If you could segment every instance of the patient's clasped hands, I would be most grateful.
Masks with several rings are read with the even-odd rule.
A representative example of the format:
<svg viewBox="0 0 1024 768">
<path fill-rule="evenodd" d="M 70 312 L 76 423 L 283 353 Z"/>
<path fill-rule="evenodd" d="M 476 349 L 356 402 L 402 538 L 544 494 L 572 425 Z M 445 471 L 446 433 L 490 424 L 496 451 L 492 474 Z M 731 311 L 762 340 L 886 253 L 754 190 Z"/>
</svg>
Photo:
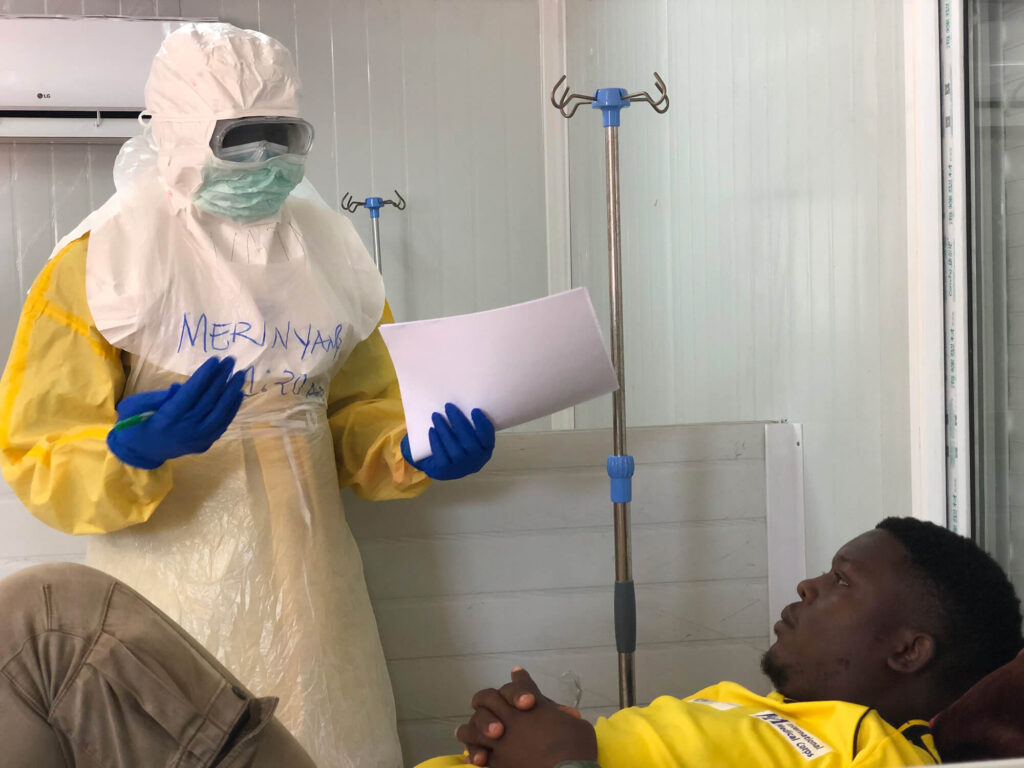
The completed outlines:
<svg viewBox="0 0 1024 768">
<path fill-rule="evenodd" d="M 597 759 L 597 742 L 593 726 L 581 718 L 575 709 L 560 705 L 543 695 L 525 669 L 516 666 L 511 672 L 511 682 L 498 689 L 489 688 L 477 692 L 471 702 L 474 712 L 469 721 L 456 729 L 456 738 L 466 746 L 468 764 L 493 768 L 552 768 L 562 761 L 573 760 L 584 761 Z"/>
</svg>

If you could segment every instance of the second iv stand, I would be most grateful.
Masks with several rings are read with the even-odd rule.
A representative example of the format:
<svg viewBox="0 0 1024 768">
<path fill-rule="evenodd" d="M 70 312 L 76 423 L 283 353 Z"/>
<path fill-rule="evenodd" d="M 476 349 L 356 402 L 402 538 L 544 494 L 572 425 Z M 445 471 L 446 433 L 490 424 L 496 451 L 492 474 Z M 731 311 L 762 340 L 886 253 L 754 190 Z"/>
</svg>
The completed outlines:
<svg viewBox="0 0 1024 768">
<path fill-rule="evenodd" d="M 565 118 L 571 118 L 582 104 L 591 103 L 592 108 L 601 110 L 606 139 L 607 182 L 606 187 L 612 358 L 618 381 L 618 389 L 613 394 L 613 455 L 609 456 L 607 463 L 614 517 L 615 557 L 616 578 L 614 600 L 616 645 L 618 653 L 619 693 L 620 709 L 635 704 L 634 655 L 636 644 L 636 619 L 635 594 L 631 568 L 630 521 L 631 481 L 634 470 L 634 458 L 626 453 L 626 430 L 621 249 L 620 235 L 618 130 L 621 110 L 636 102 L 647 102 L 659 115 L 667 111 L 669 103 L 665 84 L 656 71 L 654 77 L 660 96 L 656 99 L 647 92 L 629 94 L 622 88 L 598 89 L 593 96 L 571 93 L 567 85 L 559 95 L 559 89 L 567 79 L 564 74 L 552 90 L 551 102 Z"/>
<path fill-rule="evenodd" d="M 379 197 L 369 197 L 362 201 L 358 201 L 352 198 L 351 194 L 345 193 L 341 202 L 341 207 L 352 214 L 361 206 L 365 207 L 370 213 L 372 225 L 374 261 L 378 271 L 382 271 L 381 259 L 379 217 L 381 208 L 386 205 L 391 205 L 400 210 L 405 210 L 406 202 L 396 189 L 395 194 L 399 201 L 385 200 Z"/>
</svg>

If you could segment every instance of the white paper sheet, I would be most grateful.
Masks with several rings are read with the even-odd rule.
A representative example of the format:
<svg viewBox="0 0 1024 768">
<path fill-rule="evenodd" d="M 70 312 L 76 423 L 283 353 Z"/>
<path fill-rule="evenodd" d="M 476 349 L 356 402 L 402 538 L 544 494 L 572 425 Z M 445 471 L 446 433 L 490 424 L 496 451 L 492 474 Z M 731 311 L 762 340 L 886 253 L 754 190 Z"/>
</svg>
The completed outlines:
<svg viewBox="0 0 1024 768">
<path fill-rule="evenodd" d="M 452 402 L 468 415 L 473 408 L 481 408 L 499 430 L 550 414 L 617 389 L 617 380 L 586 288 L 579 288 L 543 298 L 479 313 L 381 326 L 381 332 L 395 366 L 403 400 L 412 458 L 416 461 L 430 454 L 428 432 L 434 411 L 444 413 L 444 403 Z"/>
</svg>

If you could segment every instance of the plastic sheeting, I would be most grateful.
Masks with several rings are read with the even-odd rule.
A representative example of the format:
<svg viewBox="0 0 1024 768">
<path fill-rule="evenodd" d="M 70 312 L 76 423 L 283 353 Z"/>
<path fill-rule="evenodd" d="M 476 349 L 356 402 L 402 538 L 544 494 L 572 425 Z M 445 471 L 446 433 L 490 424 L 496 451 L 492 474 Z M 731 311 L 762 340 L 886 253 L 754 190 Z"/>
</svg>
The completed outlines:
<svg viewBox="0 0 1024 768">
<path fill-rule="evenodd" d="M 125 581 L 153 601 L 208 648 L 257 694 L 282 697 L 277 714 L 321 766 L 401 766 L 390 683 L 363 577 L 361 559 L 341 509 L 331 436 L 323 406 L 299 406 L 298 397 L 286 397 L 293 407 L 275 412 L 248 401 L 245 426 L 235 425 L 209 452 L 175 461 L 173 487 L 149 523 L 91 539 L 87 562 Z M 132 370 L 138 387 L 150 388 L 166 381 L 156 369 L 141 365 Z M 264 407 L 282 398 L 275 392 L 262 397 Z"/>
</svg>

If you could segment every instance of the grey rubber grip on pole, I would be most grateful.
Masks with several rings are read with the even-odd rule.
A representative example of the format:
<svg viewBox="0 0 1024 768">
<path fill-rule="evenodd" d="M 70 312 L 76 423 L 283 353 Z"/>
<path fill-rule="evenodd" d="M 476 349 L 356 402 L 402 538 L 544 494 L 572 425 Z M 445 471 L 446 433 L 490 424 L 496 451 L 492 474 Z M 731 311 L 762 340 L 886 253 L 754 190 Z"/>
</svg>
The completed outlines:
<svg viewBox="0 0 1024 768">
<path fill-rule="evenodd" d="M 634 653 L 636 645 L 636 611 L 634 581 L 615 581 L 614 602 L 614 614 L 617 651 L 621 653 Z"/>
</svg>

